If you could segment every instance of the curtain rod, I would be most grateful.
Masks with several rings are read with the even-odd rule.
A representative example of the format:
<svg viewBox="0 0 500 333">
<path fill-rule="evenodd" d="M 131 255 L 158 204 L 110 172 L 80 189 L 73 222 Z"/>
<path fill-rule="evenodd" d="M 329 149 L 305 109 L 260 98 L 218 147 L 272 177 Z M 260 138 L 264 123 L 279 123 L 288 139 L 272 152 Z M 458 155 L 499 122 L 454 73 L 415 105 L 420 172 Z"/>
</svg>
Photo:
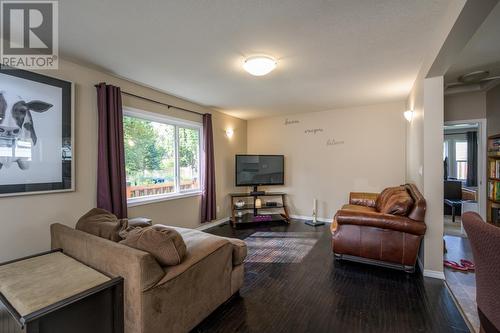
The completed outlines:
<svg viewBox="0 0 500 333">
<path fill-rule="evenodd" d="M 172 105 L 155 100 L 145 97 L 141 96 L 131 93 L 121 90 L 121 93 L 127 95 L 141 99 L 154 103 L 162 105 L 167 107 L 168 108 L 173 108 L 199 115 L 204 115 L 204 113 L 199 112 L 190 110 Z M 95 85 L 95 87 L 98 87 L 98 85 Z"/>
</svg>

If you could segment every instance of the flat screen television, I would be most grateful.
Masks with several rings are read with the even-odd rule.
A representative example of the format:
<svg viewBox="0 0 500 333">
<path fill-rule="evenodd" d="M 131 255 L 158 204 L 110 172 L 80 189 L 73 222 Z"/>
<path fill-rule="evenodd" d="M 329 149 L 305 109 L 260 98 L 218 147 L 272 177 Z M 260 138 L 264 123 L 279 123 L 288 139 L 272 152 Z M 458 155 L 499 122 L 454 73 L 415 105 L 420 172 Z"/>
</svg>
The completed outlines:
<svg viewBox="0 0 500 333">
<path fill-rule="evenodd" d="M 235 168 L 236 166 L 236 186 L 255 186 L 253 187 L 264 185 L 284 185 L 284 155 L 236 155 Z"/>
</svg>

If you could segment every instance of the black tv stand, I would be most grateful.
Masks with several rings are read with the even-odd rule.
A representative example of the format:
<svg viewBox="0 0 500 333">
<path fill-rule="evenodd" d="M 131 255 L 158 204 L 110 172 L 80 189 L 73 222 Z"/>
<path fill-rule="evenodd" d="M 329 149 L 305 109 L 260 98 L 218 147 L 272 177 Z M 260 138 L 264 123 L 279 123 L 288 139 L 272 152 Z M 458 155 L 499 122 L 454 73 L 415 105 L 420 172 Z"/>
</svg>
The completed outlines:
<svg viewBox="0 0 500 333">
<path fill-rule="evenodd" d="M 250 192 L 250 195 L 255 196 L 261 195 L 265 195 L 265 191 L 258 191 L 258 186 L 254 186 L 252 192 Z"/>
<path fill-rule="evenodd" d="M 258 223 L 289 223 L 290 219 L 286 203 L 286 193 L 280 192 L 268 192 L 264 194 L 257 195 L 251 194 L 254 192 L 248 192 L 244 193 L 230 193 L 231 201 L 231 210 L 232 212 L 231 225 L 237 228 L 239 227 L 252 226 Z M 277 197 L 281 199 L 281 202 L 272 201 L 273 205 L 261 201 L 261 205 L 257 205 L 257 200 L 259 197 L 266 198 L 273 197 Z M 240 201 L 244 201 L 244 205 L 236 205 L 236 201 Z"/>
</svg>

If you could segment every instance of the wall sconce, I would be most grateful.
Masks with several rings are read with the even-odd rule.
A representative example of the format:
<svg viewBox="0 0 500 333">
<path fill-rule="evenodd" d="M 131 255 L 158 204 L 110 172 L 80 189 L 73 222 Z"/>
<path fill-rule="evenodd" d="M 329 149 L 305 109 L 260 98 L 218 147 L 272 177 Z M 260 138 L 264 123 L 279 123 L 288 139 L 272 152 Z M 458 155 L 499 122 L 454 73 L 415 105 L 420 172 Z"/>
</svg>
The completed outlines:
<svg viewBox="0 0 500 333">
<path fill-rule="evenodd" d="M 412 110 L 408 110 L 404 112 L 404 116 L 407 121 L 410 122 L 412 121 L 414 111 Z"/>
<path fill-rule="evenodd" d="M 225 131 L 226 136 L 230 139 L 232 138 L 234 134 L 234 130 L 231 128 L 227 128 Z"/>
</svg>

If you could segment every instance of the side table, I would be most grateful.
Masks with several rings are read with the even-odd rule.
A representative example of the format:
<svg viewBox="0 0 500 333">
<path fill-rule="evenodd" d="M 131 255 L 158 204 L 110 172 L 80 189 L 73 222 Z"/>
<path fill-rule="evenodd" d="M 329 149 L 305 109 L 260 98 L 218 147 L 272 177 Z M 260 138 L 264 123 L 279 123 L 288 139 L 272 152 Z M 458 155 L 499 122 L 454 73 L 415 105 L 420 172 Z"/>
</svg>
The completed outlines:
<svg viewBox="0 0 500 333">
<path fill-rule="evenodd" d="M 66 255 L 60 250 L 52 251 L 0 264 L 0 332 L 5 333 L 68 333 L 123 333 L 123 278 L 119 277 L 112 278 Z"/>
</svg>

